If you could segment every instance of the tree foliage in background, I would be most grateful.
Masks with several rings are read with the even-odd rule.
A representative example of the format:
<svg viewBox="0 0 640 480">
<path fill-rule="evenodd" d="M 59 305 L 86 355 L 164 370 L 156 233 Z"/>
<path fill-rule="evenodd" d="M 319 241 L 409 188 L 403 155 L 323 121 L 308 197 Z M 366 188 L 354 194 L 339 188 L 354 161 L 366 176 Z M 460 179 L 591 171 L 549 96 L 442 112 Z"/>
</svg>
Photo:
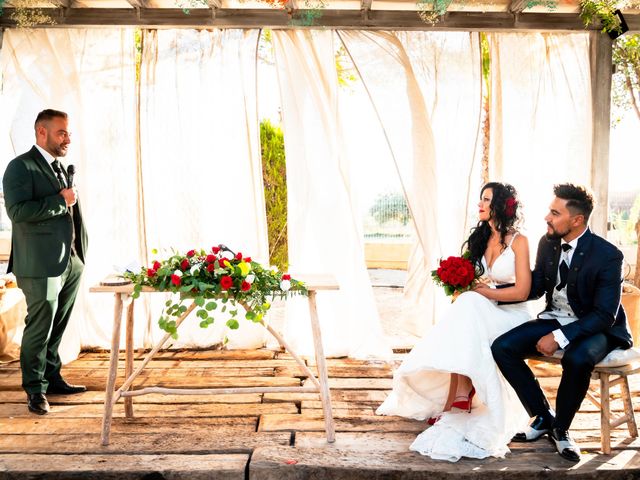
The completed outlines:
<svg viewBox="0 0 640 480">
<path fill-rule="evenodd" d="M 640 121 L 640 34 L 631 35 L 627 34 L 617 38 L 613 45 L 613 62 L 615 66 L 615 74 L 613 75 L 612 96 L 614 106 L 624 111 L 633 110 Z"/>
<path fill-rule="evenodd" d="M 269 255 L 271 264 L 276 265 L 283 271 L 288 270 L 287 200 L 286 169 L 283 131 L 277 126 L 272 125 L 270 121 L 266 119 L 260 123 L 260 130 L 263 180 L 264 186 L 269 245 Z"/>
<path fill-rule="evenodd" d="M 399 222 L 403 225 L 407 225 L 410 219 L 410 213 L 407 205 L 406 200 L 402 194 L 397 192 L 378 195 L 369 211 L 370 215 L 375 219 L 377 223 L 381 225 L 394 220 Z"/>
</svg>

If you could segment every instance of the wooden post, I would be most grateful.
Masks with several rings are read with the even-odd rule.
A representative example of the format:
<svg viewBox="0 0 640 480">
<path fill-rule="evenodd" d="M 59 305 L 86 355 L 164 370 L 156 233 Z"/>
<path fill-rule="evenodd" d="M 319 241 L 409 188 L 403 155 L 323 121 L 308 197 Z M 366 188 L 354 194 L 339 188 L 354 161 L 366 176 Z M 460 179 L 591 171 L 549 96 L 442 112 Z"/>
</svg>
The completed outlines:
<svg viewBox="0 0 640 480">
<path fill-rule="evenodd" d="M 596 31 L 590 33 L 590 56 L 592 99 L 592 131 L 591 182 L 596 202 L 596 207 L 591 217 L 590 225 L 594 232 L 606 238 L 608 223 L 609 152 L 612 69 L 612 41 L 608 35 Z"/>
<path fill-rule="evenodd" d="M 113 325 L 109 371 L 105 393 L 105 406 L 102 424 L 101 442 L 103 446 L 109 445 L 110 430 L 113 410 L 115 385 L 117 374 L 119 356 L 120 334 L 120 329 L 123 306 L 123 302 L 122 297 L 128 294 L 115 293 L 114 321 Z"/>
<path fill-rule="evenodd" d="M 316 291 L 309 291 L 309 296 L 308 298 L 314 344 L 315 355 L 318 372 L 318 378 L 320 385 L 320 394 L 322 403 L 327 441 L 329 443 L 335 442 L 335 427 L 332 412 L 330 391 L 328 381 L 327 367 L 323 349 L 321 333 L 318 316 L 316 302 Z"/>
<path fill-rule="evenodd" d="M 601 421 L 601 442 L 603 453 L 607 455 L 611 453 L 611 446 L 610 431 L 611 427 L 610 418 L 610 405 L 609 374 L 602 372 L 599 374 L 600 378 L 600 393 L 601 409 L 600 413 Z"/>
<path fill-rule="evenodd" d="M 126 335 L 126 339 L 125 374 L 125 378 L 129 378 L 133 372 L 133 339 L 134 317 L 134 300 L 130 295 L 127 299 Z M 124 402 L 126 418 L 133 418 L 133 401 L 131 397 L 125 397 Z"/>
</svg>

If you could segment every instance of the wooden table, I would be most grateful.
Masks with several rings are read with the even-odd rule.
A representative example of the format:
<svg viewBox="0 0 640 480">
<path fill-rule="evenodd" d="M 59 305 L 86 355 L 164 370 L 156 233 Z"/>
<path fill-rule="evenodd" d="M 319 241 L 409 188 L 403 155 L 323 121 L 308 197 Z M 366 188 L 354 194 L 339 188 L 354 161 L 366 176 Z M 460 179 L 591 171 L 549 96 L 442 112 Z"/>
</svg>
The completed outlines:
<svg viewBox="0 0 640 480">
<path fill-rule="evenodd" d="M 332 413 L 326 362 L 322 345 L 321 333 L 316 306 L 316 292 L 322 290 L 339 290 L 335 277 L 328 275 L 295 275 L 295 278 L 304 282 L 309 292 L 308 300 L 318 376 L 314 375 L 299 356 L 290 348 L 282 336 L 266 323 L 260 322 L 293 357 L 311 381 L 312 386 L 284 387 L 242 387 L 191 389 L 177 389 L 158 387 L 148 387 L 137 390 L 130 390 L 134 380 L 170 337 L 167 333 L 145 357 L 141 365 L 133 371 L 133 336 L 134 314 L 133 284 L 118 286 L 108 286 L 98 285 L 90 288 L 90 292 L 113 293 L 115 298 L 114 317 L 108 378 L 105 395 L 105 405 L 102 425 L 101 444 L 107 446 L 109 443 L 114 404 L 120 399 L 124 397 L 125 415 L 128 419 L 133 417 L 133 397 L 153 393 L 185 395 L 290 392 L 319 392 L 322 403 L 327 442 L 331 443 L 335 441 L 335 428 Z M 119 360 L 121 322 L 124 305 L 126 307 L 125 382 L 116 390 L 115 386 Z M 193 302 L 187 310 L 176 322 L 177 328 L 196 306 Z M 164 293 L 150 287 L 143 287 L 142 293 Z"/>
</svg>

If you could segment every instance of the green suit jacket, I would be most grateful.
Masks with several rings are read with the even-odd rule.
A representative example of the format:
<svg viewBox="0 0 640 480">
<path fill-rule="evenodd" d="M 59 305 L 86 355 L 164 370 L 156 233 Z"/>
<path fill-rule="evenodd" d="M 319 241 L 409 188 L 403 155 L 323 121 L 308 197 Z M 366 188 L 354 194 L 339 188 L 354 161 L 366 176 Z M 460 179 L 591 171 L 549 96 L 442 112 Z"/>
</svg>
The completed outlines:
<svg viewBox="0 0 640 480">
<path fill-rule="evenodd" d="M 12 245 L 8 268 L 8 272 L 13 272 L 16 276 L 29 277 L 56 277 L 63 273 L 68 264 L 72 239 L 72 225 L 75 225 L 75 246 L 78 257 L 84 263 L 87 246 L 87 234 L 83 223 L 79 201 L 73 208 L 73 223 L 64 199 L 59 193 L 61 186 L 52 169 L 35 146 L 31 150 L 15 158 L 8 165 L 2 180 L 7 213 L 12 223 Z"/>
</svg>

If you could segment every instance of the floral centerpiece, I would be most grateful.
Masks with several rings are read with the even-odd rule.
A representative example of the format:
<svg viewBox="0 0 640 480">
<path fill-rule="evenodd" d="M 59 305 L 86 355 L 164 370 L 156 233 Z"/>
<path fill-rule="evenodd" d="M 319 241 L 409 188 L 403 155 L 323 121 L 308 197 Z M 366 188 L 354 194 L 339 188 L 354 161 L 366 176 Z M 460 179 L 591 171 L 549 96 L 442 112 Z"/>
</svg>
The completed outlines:
<svg viewBox="0 0 640 480">
<path fill-rule="evenodd" d="M 445 259 L 440 259 L 438 269 L 432 271 L 432 278 L 435 284 L 443 287 L 446 295 L 449 296 L 454 295 L 456 292 L 461 293 L 470 289 L 475 281 L 479 278 L 480 273 L 475 267 L 469 259 L 471 253 L 467 251 L 461 257 L 451 256 Z"/>
<path fill-rule="evenodd" d="M 284 298 L 294 295 L 307 295 L 308 291 L 302 282 L 292 278 L 289 274 L 279 272 L 276 267 L 266 268 L 239 252 L 235 253 L 223 245 L 213 246 L 210 251 L 193 249 L 184 254 L 176 252 L 167 259 L 154 261 L 151 267 L 143 267 L 139 273 L 128 272 L 123 275 L 134 283 L 133 298 L 138 298 L 144 286 L 177 294 L 177 298 L 167 300 L 159 321 L 159 326 L 173 337 L 177 338 L 177 320 L 188 311 L 188 307 L 184 304 L 186 299 L 192 299 L 195 306 L 199 308 L 196 313 L 200 320 L 200 327 L 205 328 L 214 323 L 213 311 L 228 312 L 232 317 L 225 323 L 230 329 L 239 328 L 238 315 L 238 304 L 244 308 L 246 319 L 260 324 L 271 305 L 270 301 L 274 298 Z"/>
</svg>

